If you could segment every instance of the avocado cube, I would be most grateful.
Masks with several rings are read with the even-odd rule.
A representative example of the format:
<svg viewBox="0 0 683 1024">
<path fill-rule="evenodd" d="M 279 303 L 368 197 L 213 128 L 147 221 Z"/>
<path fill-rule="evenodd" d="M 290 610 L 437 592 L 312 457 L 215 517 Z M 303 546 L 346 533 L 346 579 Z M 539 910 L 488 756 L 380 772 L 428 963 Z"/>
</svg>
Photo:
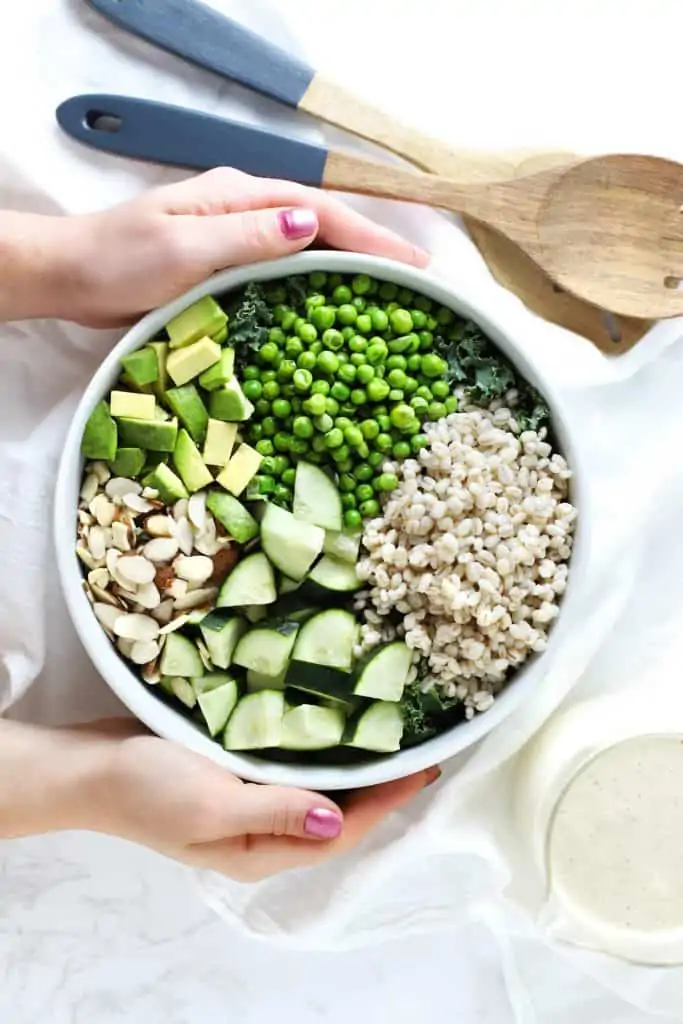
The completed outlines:
<svg viewBox="0 0 683 1024">
<path fill-rule="evenodd" d="M 236 496 L 240 495 L 257 473 L 263 458 L 256 450 L 246 444 L 242 444 L 232 457 L 230 461 L 217 478 L 217 483 Z"/>
<path fill-rule="evenodd" d="M 145 478 L 143 482 L 145 486 L 155 489 L 164 503 L 169 504 L 184 498 L 188 498 L 189 494 L 182 481 L 169 466 L 163 463 L 159 463 Z"/>
<path fill-rule="evenodd" d="M 156 403 L 153 395 L 141 394 L 135 394 L 128 392 L 113 390 L 110 397 L 110 413 L 115 418 L 127 417 L 142 420 L 152 420 L 156 418 Z"/>
<path fill-rule="evenodd" d="M 168 386 L 167 362 L 169 346 L 168 342 L 162 341 L 154 341 L 149 343 L 147 347 L 154 352 L 157 360 L 158 376 L 153 388 L 154 392 L 159 400 L 162 401 Z"/>
<path fill-rule="evenodd" d="M 84 429 L 81 445 L 82 452 L 85 458 L 109 461 L 113 460 L 116 454 L 118 432 L 116 423 L 111 416 L 107 403 L 103 400 L 96 405 L 89 417 Z"/>
<path fill-rule="evenodd" d="M 137 478 L 144 468 L 146 459 L 146 454 L 141 448 L 135 447 L 119 448 L 116 453 L 116 457 L 111 464 L 111 468 L 114 475 L 131 479 Z"/>
<path fill-rule="evenodd" d="M 145 347 L 127 355 L 121 359 L 121 365 L 134 383 L 140 387 L 155 383 L 159 378 L 159 369 L 157 357 L 155 351 L 149 347 Z"/>
<path fill-rule="evenodd" d="M 228 336 L 228 328 L 227 323 L 221 330 L 216 333 L 212 335 L 213 339 L 219 344 L 223 344 L 227 340 Z"/>
<path fill-rule="evenodd" d="M 122 447 L 137 447 L 147 450 L 172 452 L 175 448 L 178 432 L 178 424 L 177 419 L 169 420 L 144 420 L 126 417 L 118 420 L 119 436 Z"/>
<path fill-rule="evenodd" d="M 153 385 L 147 384 L 138 384 L 125 369 L 121 374 L 118 383 L 131 391 L 151 395 L 155 394 Z"/>
<path fill-rule="evenodd" d="M 181 387 L 169 389 L 166 393 L 166 399 L 173 412 L 177 415 L 180 422 L 196 442 L 201 442 L 206 434 L 209 419 L 207 410 L 196 387 L 192 384 L 188 384 Z"/>
<path fill-rule="evenodd" d="M 254 408 L 251 402 L 245 397 L 237 380 L 233 378 L 224 386 L 210 393 L 209 406 L 209 411 L 211 418 L 232 422 L 242 422 L 248 420 L 254 412 Z"/>
<path fill-rule="evenodd" d="M 208 493 L 206 501 L 207 508 L 239 544 L 245 544 L 259 535 L 259 526 L 257 522 L 241 502 L 231 495 L 224 492 L 215 490 Z"/>
<path fill-rule="evenodd" d="M 209 419 L 208 424 L 203 454 L 203 459 L 207 466 L 226 466 L 231 456 L 236 439 L 238 428 L 236 423 L 229 423 L 219 420 Z"/>
<path fill-rule="evenodd" d="M 188 346 L 170 353 L 167 362 L 167 371 L 176 386 L 180 386 L 197 377 L 205 370 L 219 361 L 221 357 L 221 348 L 207 336 Z"/>
<path fill-rule="evenodd" d="M 192 344 L 204 336 L 211 336 L 217 334 L 224 329 L 227 324 L 228 317 L 212 296 L 205 296 L 183 311 L 166 325 L 166 329 L 169 336 L 171 349 L 178 349 Z"/>
<path fill-rule="evenodd" d="M 204 390 L 211 391 L 215 390 L 223 386 L 233 379 L 234 373 L 234 369 L 235 353 L 233 349 L 223 349 L 219 362 L 214 365 L 200 376 L 199 383 Z"/>
<path fill-rule="evenodd" d="M 173 460 L 177 470 L 185 486 L 190 493 L 196 492 L 213 483 L 213 477 L 203 461 L 198 449 L 186 429 L 179 430 L 173 456 Z"/>
</svg>

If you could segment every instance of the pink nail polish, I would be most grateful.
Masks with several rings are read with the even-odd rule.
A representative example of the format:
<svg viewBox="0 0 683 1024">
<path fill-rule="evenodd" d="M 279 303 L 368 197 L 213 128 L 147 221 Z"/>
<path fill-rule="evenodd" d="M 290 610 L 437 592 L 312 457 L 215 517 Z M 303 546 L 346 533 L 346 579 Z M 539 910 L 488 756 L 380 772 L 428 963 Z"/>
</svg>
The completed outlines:
<svg viewBox="0 0 683 1024">
<path fill-rule="evenodd" d="M 280 225 L 282 233 L 288 240 L 298 240 L 309 236 L 313 236 L 317 231 L 318 221 L 315 213 L 309 210 L 297 208 L 280 212 L 279 217 Z"/>
<path fill-rule="evenodd" d="M 341 817 L 336 812 L 322 808 L 317 808 L 308 812 L 305 819 L 304 829 L 307 835 L 322 839 L 333 839 L 338 837 L 342 830 L 343 823 Z"/>
</svg>

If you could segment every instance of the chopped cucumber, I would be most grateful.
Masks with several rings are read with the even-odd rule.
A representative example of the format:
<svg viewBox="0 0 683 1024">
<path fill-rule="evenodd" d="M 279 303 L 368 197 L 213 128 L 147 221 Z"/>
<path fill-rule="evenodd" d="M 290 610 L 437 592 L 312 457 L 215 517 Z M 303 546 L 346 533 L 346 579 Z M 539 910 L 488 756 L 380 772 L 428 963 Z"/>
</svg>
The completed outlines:
<svg viewBox="0 0 683 1024">
<path fill-rule="evenodd" d="M 268 504 L 261 525 L 261 537 L 264 551 L 272 563 L 284 574 L 294 580 L 302 580 L 322 550 L 325 534 L 320 527 L 300 522 L 289 512 L 273 504 Z"/>
<path fill-rule="evenodd" d="M 282 724 L 282 735 L 280 747 L 284 749 L 304 751 L 326 749 L 336 746 L 341 742 L 345 726 L 345 716 L 342 710 L 307 704 L 302 704 L 285 712 Z"/>
<path fill-rule="evenodd" d="M 257 692 L 261 690 L 284 690 L 285 686 L 286 668 L 283 672 L 276 676 L 265 675 L 252 669 L 248 669 L 246 677 L 246 682 L 247 692 Z"/>
<path fill-rule="evenodd" d="M 282 738 L 282 724 L 285 711 L 285 700 L 283 691 L 262 690 L 245 696 L 239 701 L 228 721 L 223 738 L 223 744 L 226 750 L 266 749 L 280 746 Z"/>
<path fill-rule="evenodd" d="M 296 470 L 293 506 L 293 515 L 300 521 L 320 527 L 326 530 L 340 531 L 342 527 L 342 506 L 340 493 L 330 477 L 317 466 L 300 460 Z"/>
<path fill-rule="evenodd" d="M 301 581 L 295 581 L 284 575 L 280 575 L 278 590 L 279 596 L 283 596 L 294 592 L 299 589 L 301 585 Z"/>
<path fill-rule="evenodd" d="M 211 613 L 200 622 L 200 630 L 213 664 L 219 668 L 226 669 L 230 666 L 235 648 L 239 640 L 247 628 L 246 622 L 238 616 L 227 618 L 219 613 Z"/>
<path fill-rule="evenodd" d="M 233 678 L 230 674 L 219 672 L 210 672 L 202 676 L 193 678 L 191 682 L 197 696 L 201 694 L 220 687 L 231 681 Z"/>
<path fill-rule="evenodd" d="M 305 623 L 300 629 L 293 653 L 295 659 L 317 665 L 340 669 L 347 672 L 351 669 L 354 658 L 354 649 L 358 641 L 359 627 L 357 620 L 350 612 L 338 609 L 330 609 L 319 613 Z"/>
<path fill-rule="evenodd" d="M 167 677 L 166 691 L 176 698 L 185 706 L 190 709 L 194 708 L 197 703 L 197 697 L 193 686 L 187 678 L 177 676 Z"/>
<path fill-rule="evenodd" d="M 357 574 L 355 565 L 328 555 L 324 555 L 309 573 L 306 584 L 315 586 L 333 594 L 341 594 L 354 592 L 360 588 L 362 583 Z"/>
<path fill-rule="evenodd" d="M 167 636 L 160 662 L 160 671 L 163 676 L 188 678 L 202 676 L 204 672 L 204 667 L 195 645 L 186 637 L 177 632 L 172 632 Z"/>
<path fill-rule="evenodd" d="M 403 641 L 395 641 L 371 651 L 357 668 L 354 693 L 359 696 L 385 701 L 396 702 L 401 700 L 412 663 L 412 652 Z"/>
<path fill-rule="evenodd" d="M 365 710 L 349 725 L 344 745 L 379 753 L 391 753 L 399 750 L 404 726 L 402 711 L 399 704 L 387 702 L 377 701 Z"/>
<path fill-rule="evenodd" d="M 356 532 L 347 532 L 327 531 L 323 551 L 327 555 L 355 565 L 358 560 L 362 535 L 360 531 Z"/>
<path fill-rule="evenodd" d="M 244 607 L 244 613 L 250 624 L 254 625 L 268 617 L 269 613 L 269 609 L 267 606 L 259 605 L 253 605 Z"/>
<path fill-rule="evenodd" d="M 353 681 L 349 673 L 338 669 L 321 666 L 302 661 L 292 660 L 286 675 L 286 686 L 321 699 L 325 699 L 344 704 L 349 704 L 353 699 Z"/>
<path fill-rule="evenodd" d="M 217 607 L 235 607 L 249 605 L 263 605 L 273 603 L 277 597 L 274 571 L 265 554 L 261 552 L 257 552 L 240 561 L 224 582 L 217 599 Z"/>
<path fill-rule="evenodd" d="M 199 707 L 206 722 L 210 735 L 214 737 L 224 730 L 233 711 L 237 704 L 239 697 L 238 684 L 233 678 L 219 686 L 205 690 L 198 695 L 197 700 Z"/>
<path fill-rule="evenodd" d="M 245 668 L 254 670 L 267 675 L 278 676 L 286 667 L 293 648 L 299 626 L 296 622 L 287 621 L 276 626 L 265 626 L 252 629 L 241 638 L 233 654 L 233 663 Z"/>
</svg>

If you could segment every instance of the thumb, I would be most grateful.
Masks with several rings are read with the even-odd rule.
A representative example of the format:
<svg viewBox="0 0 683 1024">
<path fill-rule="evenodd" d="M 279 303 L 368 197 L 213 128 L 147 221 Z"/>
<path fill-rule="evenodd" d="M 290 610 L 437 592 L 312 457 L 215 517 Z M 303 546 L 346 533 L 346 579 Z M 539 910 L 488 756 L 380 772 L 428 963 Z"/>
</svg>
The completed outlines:
<svg viewBox="0 0 683 1024">
<path fill-rule="evenodd" d="M 230 830 L 234 835 L 263 835 L 288 836 L 324 840 L 335 839 L 341 834 L 343 826 L 343 813 L 333 802 L 313 792 L 283 787 L 245 784 L 235 789 L 231 797 L 229 812 Z"/>
<path fill-rule="evenodd" d="M 190 250 L 207 273 L 226 267 L 273 259 L 301 250 L 314 240 L 319 230 L 318 215 L 312 210 L 304 208 L 248 210 L 244 212 L 201 217 L 183 216 L 175 218 L 183 233 L 183 247 Z"/>
</svg>

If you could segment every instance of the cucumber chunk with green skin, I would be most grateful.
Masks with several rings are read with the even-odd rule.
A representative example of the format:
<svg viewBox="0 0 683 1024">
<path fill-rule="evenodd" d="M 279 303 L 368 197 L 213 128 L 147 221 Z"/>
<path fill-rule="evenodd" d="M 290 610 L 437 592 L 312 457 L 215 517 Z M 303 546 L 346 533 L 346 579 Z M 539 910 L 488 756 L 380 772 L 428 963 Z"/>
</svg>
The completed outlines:
<svg viewBox="0 0 683 1024">
<path fill-rule="evenodd" d="M 247 630 L 247 624 L 241 617 L 235 616 L 226 619 L 218 613 L 210 613 L 201 622 L 199 627 L 213 664 L 218 668 L 226 669 L 230 666 L 235 648 L 240 638 Z"/>
<path fill-rule="evenodd" d="M 232 380 L 234 376 L 234 370 L 235 354 L 233 349 L 224 349 L 222 353 L 219 361 L 199 376 L 199 383 L 202 388 L 207 391 L 212 391 L 224 386 Z"/>
<path fill-rule="evenodd" d="M 334 595 L 349 594 L 361 588 L 362 583 L 357 574 L 355 565 L 330 556 L 326 555 L 317 562 L 309 574 L 305 584 L 315 586 Z"/>
<path fill-rule="evenodd" d="M 240 544 L 245 544 L 259 535 L 259 524 L 241 502 L 233 496 L 223 491 L 210 491 L 207 495 L 206 504 L 208 509 L 223 526 L 231 537 Z"/>
<path fill-rule="evenodd" d="M 323 553 L 330 556 L 355 565 L 358 561 L 362 534 L 360 531 L 356 532 L 339 531 L 327 531 L 323 549 Z"/>
<path fill-rule="evenodd" d="M 339 669 L 322 666 L 303 661 L 292 660 L 287 671 L 286 680 L 286 687 L 308 694 L 318 699 L 326 699 L 343 704 L 350 704 L 353 700 L 353 682 L 352 677 L 349 673 Z"/>
<path fill-rule="evenodd" d="M 278 591 L 280 596 L 284 596 L 296 591 L 301 587 L 302 581 L 293 580 L 284 575 L 281 575 L 278 584 Z"/>
<path fill-rule="evenodd" d="M 124 370 L 139 387 L 155 383 L 159 380 L 159 369 L 157 357 L 155 351 L 147 346 L 121 358 L 121 364 Z"/>
<path fill-rule="evenodd" d="M 160 660 L 160 670 L 161 676 L 191 678 L 204 676 L 204 667 L 196 647 L 190 640 L 176 631 L 168 634 Z"/>
<path fill-rule="evenodd" d="M 393 753 L 400 749 L 404 726 L 403 717 L 399 703 L 377 701 L 349 722 L 344 741 L 344 745 L 378 753 Z"/>
<path fill-rule="evenodd" d="M 166 401 L 195 442 L 200 443 L 205 439 L 209 417 L 208 412 L 194 384 L 187 384 L 180 387 L 167 390 L 166 395 Z"/>
<path fill-rule="evenodd" d="M 211 736 L 215 737 L 224 730 L 238 702 L 239 696 L 239 688 L 237 683 L 233 678 L 218 686 L 207 689 L 198 694 L 197 701 Z"/>
<path fill-rule="evenodd" d="M 280 746 L 282 738 L 282 723 L 285 711 L 284 692 L 264 690 L 259 692 L 248 694 L 241 699 L 229 719 L 223 735 L 223 744 L 226 750 L 266 749 Z"/>
<path fill-rule="evenodd" d="M 141 473 L 145 465 L 146 454 L 141 448 L 119 448 L 116 453 L 116 457 L 111 464 L 111 470 L 115 476 L 136 479 Z"/>
<path fill-rule="evenodd" d="M 87 458 L 111 462 L 115 457 L 117 449 L 118 430 L 116 422 L 111 416 L 107 403 L 103 400 L 96 405 L 89 417 L 84 429 L 81 445 L 82 454 Z"/>
<path fill-rule="evenodd" d="M 249 669 L 246 675 L 246 684 L 247 692 L 257 692 L 263 690 L 285 690 L 285 685 L 286 669 L 277 676 L 271 676 Z"/>
<path fill-rule="evenodd" d="M 297 520 L 328 530 L 339 532 L 342 528 L 342 506 L 340 493 L 331 479 L 318 466 L 300 460 L 296 470 L 293 504 L 293 514 Z"/>
<path fill-rule="evenodd" d="M 176 444 L 173 454 L 173 462 L 185 486 L 190 493 L 194 493 L 206 487 L 213 482 L 213 477 L 205 464 L 197 447 L 187 431 L 183 428 L 179 430 Z"/>
<path fill-rule="evenodd" d="M 343 737 L 346 719 L 342 710 L 307 704 L 303 704 L 285 711 L 282 724 L 282 736 L 280 746 L 283 749 L 304 751 L 328 749 L 339 745 Z"/>
<path fill-rule="evenodd" d="M 262 621 L 268 617 L 269 611 L 268 606 L 256 605 L 252 605 L 244 607 L 244 613 L 249 623 L 254 625 Z"/>
<path fill-rule="evenodd" d="M 268 504 L 261 525 L 261 538 L 263 549 L 273 564 L 284 574 L 294 580 L 302 580 L 307 574 L 316 558 L 321 553 L 324 541 L 324 530 L 317 526 L 303 523 L 295 518 L 291 513 L 276 505 Z"/>
<path fill-rule="evenodd" d="M 177 420 L 142 420 L 134 418 L 122 418 L 118 420 L 119 440 L 121 447 L 139 447 L 146 450 L 173 452 L 178 434 L 178 425 Z"/>
<path fill-rule="evenodd" d="M 241 638 L 233 654 L 233 663 L 247 669 L 251 669 L 267 675 L 276 676 L 285 670 L 289 660 L 299 627 L 297 622 L 284 622 L 275 626 L 266 625 L 252 629 Z"/>
<path fill-rule="evenodd" d="M 159 462 L 156 466 L 143 480 L 144 486 L 155 489 L 158 493 L 161 500 L 167 504 L 189 497 L 189 493 L 181 480 L 165 462 Z"/>
<path fill-rule="evenodd" d="M 232 675 L 222 672 L 209 672 L 204 675 L 190 680 L 197 696 L 222 686 L 229 682 L 233 681 L 234 677 Z"/>
<path fill-rule="evenodd" d="M 237 564 L 223 584 L 217 598 L 217 607 L 234 607 L 272 604 L 277 599 L 275 576 L 272 566 L 263 552 L 257 552 L 250 555 Z"/>
<path fill-rule="evenodd" d="M 166 328 L 170 341 L 170 348 L 177 349 L 190 345 L 206 335 L 212 336 L 217 334 L 227 325 L 228 319 L 227 315 L 212 296 L 205 296 L 190 306 L 167 323 Z"/>
<path fill-rule="evenodd" d="M 344 610 L 331 609 L 321 612 L 309 619 L 300 629 L 293 653 L 293 659 L 311 663 L 315 665 L 339 669 L 345 672 L 350 672 L 354 659 L 354 649 L 358 641 L 359 625 L 354 615 Z"/>
<path fill-rule="evenodd" d="M 369 653 L 357 667 L 355 675 L 354 693 L 358 696 L 396 703 L 401 700 L 412 664 L 412 652 L 403 641 L 395 641 L 375 649 Z"/>
</svg>

